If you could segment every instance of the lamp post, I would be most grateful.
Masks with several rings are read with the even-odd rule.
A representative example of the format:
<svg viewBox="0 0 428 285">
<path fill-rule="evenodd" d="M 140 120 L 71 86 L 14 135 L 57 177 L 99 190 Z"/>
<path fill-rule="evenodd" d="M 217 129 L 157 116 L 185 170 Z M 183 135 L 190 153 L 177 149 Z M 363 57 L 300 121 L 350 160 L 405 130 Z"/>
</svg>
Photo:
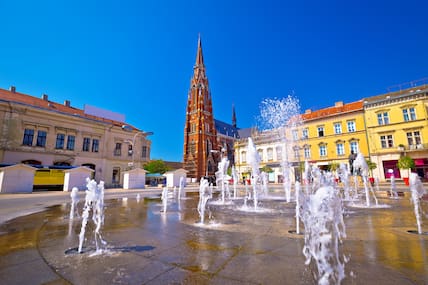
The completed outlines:
<svg viewBox="0 0 428 285">
<path fill-rule="evenodd" d="M 132 159 L 131 167 L 133 170 L 134 166 L 135 156 L 134 157 L 135 152 L 134 149 L 135 145 L 135 141 L 138 135 L 141 134 L 145 138 L 150 135 L 152 135 L 155 133 L 153 132 L 149 132 L 139 131 L 134 134 L 132 141 L 128 140 L 126 142 L 130 144 L 132 147 L 132 149 L 127 152 L 132 155 Z M 122 129 L 128 132 L 132 132 L 133 130 L 134 129 L 130 126 L 128 125 L 124 125 L 123 124 Z"/>
</svg>

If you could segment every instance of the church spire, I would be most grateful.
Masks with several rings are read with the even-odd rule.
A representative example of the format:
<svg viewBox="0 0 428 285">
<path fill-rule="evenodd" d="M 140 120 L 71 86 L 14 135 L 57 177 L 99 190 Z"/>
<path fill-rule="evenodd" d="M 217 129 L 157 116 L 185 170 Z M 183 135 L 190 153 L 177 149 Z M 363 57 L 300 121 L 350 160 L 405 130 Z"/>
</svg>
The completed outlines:
<svg viewBox="0 0 428 285">
<path fill-rule="evenodd" d="M 236 116 L 234 104 L 232 104 L 232 125 L 235 129 L 237 126 Z"/>
<path fill-rule="evenodd" d="M 204 66 L 203 55 L 202 50 L 202 46 L 200 34 L 198 34 L 198 45 L 196 58 L 195 67 L 199 67 Z"/>
</svg>

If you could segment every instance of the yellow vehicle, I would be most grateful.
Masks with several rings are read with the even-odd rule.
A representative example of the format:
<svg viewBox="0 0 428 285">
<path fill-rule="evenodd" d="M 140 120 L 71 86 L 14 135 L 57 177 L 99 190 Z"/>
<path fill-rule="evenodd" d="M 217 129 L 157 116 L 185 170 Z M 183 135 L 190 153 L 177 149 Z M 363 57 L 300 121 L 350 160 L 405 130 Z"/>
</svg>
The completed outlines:
<svg viewBox="0 0 428 285">
<path fill-rule="evenodd" d="M 37 190 L 48 189 L 57 190 L 62 188 L 64 184 L 64 177 L 65 175 L 64 170 L 69 168 L 60 167 L 62 168 L 52 167 L 48 167 L 50 168 L 40 168 L 36 170 L 34 177 L 34 181 L 33 188 Z"/>
</svg>

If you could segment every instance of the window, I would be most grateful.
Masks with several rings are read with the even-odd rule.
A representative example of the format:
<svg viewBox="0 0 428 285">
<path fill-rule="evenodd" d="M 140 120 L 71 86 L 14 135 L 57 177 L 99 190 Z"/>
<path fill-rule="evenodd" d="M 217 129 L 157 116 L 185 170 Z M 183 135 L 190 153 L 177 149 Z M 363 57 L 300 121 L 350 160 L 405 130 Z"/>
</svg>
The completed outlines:
<svg viewBox="0 0 428 285">
<path fill-rule="evenodd" d="M 336 152 L 338 156 L 343 156 L 345 153 L 344 148 L 344 144 L 342 143 L 337 143 L 336 146 Z"/>
<path fill-rule="evenodd" d="M 92 152 L 99 152 L 99 140 L 97 139 L 93 139 L 92 142 Z"/>
<path fill-rule="evenodd" d="M 403 111 L 403 116 L 405 122 L 409 121 L 416 120 L 416 116 L 415 109 L 412 107 L 409 108 L 401 110 Z"/>
<path fill-rule="evenodd" d="M 273 150 L 272 148 L 268 148 L 267 151 L 267 157 L 268 161 L 272 161 L 273 159 Z"/>
<path fill-rule="evenodd" d="M 357 154 L 359 152 L 359 148 L 358 143 L 357 141 L 351 141 L 350 144 L 350 151 L 354 153 L 355 154 Z"/>
<path fill-rule="evenodd" d="M 295 147 L 293 148 L 294 154 L 294 159 L 296 160 L 300 160 L 300 154 L 299 147 Z"/>
<path fill-rule="evenodd" d="M 242 152 L 241 153 L 241 161 L 242 163 L 246 163 L 246 152 L 244 151 Z"/>
<path fill-rule="evenodd" d="M 292 130 L 292 136 L 294 141 L 297 141 L 298 139 L 298 131 L 296 130 Z"/>
<path fill-rule="evenodd" d="M 57 134 L 56 143 L 56 144 L 55 148 L 58 149 L 62 149 L 64 148 L 65 136 L 64 134 Z"/>
<path fill-rule="evenodd" d="M 326 145 L 320 145 L 319 148 L 319 153 L 321 157 L 327 156 L 327 150 Z"/>
<path fill-rule="evenodd" d="M 84 136 L 83 141 L 82 151 L 89 151 L 90 143 L 90 139 L 89 137 L 85 137 Z"/>
<path fill-rule="evenodd" d="M 308 129 L 306 128 L 307 129 L 303 129 L 302 132 L 302 137 L 303 139 L 307 139 L 308 137 Z"/>
<path fill-rule="evenodd" d="M 341 123 L 334 123 L 334 130 L 335 134 L 341 134 L 342 132 Z"/>
<path fill-rule="evenodd" d="M 277 146 L 276 149 L 277 161 L 283 160 L 282 159 L 282 146 Z"/>
<path fill-rule="evenodd" d="M 128 144 L 128 156 L 132 156 L 133 154 L 133 145 L 132 144 Z"/>
<path fill-rule="evenodd" d="M 378 121 L 378 125 L 384 125 L 389 124 L 389 117 L 388 112 L 384 112 L 382 113 L 378 113 L 377 115 Z"/>
<path fill-rule="evenodd" d="M 146 158 L 147 154 L 147 146 L 142 146 L 142 158 Z"/>
<path fill-rule="evenodd" d="M 324 135 L 324 127 L 322 126 L 320 126 L 317 128 L 318 132 L 318 137 L 323 137 Z"/>
<path fill-rule="evenodd" d="M 411 132 L 407 132 L 406 134 L 409 147 L 410 146 L 414 146 L 421 145 L 421 141 L 420 132 L 418 131 L 415 131 Z"/>
<path fill-rule="evenodd" d="M 262 160 L 263 162 L 263 151 L 264 150 L 260 149 L 257 151 L 261 162 Z"/>
<path fill-rule="evenodd" d="M 67 140 L 67 150 L 74 150 L 75 144 L 75 136 L 73 135 L 68 135 Z"/>
<path fill-rule="evenodd" d="M 47 133 L 46 131 L 39 130 L 38 133 L 37 137 L 37 141 L 36 146 L 41 147 L 45 147 L 46 143 Z"/>
<path fill-rule="evenodd" d="M 347 126 L 348 132 L 356 132 L 356 126 L 355 121 L 347 121 Z"/>
<path fill-rule="evenodd" d="M 115 156 L 121 156 L 121 150 L 122 144 L 120 143 L 116 143 L 114 153 Z"/>
<path fill-rule="evenodd" d="M 23 145 L 32 146 L 33 142 L 34 134 L 34 130 L 32 129 L 25 129 L 24 132 L 23 143 L 22 143 Z"/>
<path fill-rule="evenodd" d="M 311 157 L 310 147 L 309 146 L 305 146 L 304 149 L 304 155 L 305 159 L 310 159 Z"/>
<path fill-rule="evenodd" d="M 389 148 L 393 147 L 393 139 L 392 135 L 381 135 L 380 137 L 381 143 L 381 147 L 384 148 Z"/>
</svg>

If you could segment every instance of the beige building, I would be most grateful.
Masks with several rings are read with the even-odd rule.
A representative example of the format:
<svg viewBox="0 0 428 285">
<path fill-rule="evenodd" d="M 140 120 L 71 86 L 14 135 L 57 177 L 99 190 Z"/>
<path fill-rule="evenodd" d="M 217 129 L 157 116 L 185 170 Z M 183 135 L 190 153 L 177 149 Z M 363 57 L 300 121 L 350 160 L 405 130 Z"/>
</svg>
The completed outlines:
<svg viewBox="0 0 428 285">
<path fill-rule="evenodd" d="M 50 101 L 47 95 L 38 98 L 20 93 L 12 86 L 10 90 L 0 89 L 0 162 L 2 166 L 24 163 L 39 167 L 40 171 L 52 168 L 64 168 L 76 166 L 86 166 L 94 170 L 94 179 L 105 182 L 106 187 L 118 186 L 123 184 L 123 171 L 135 167 L 139 167 L 150 160 L 150 152 L 151 142 L 146 138 L 152 132 L 145 132 L 126 123 L 124 116 L 119 114 L 86 105 L 84 109 L 79 109 L 71 106 L 70 101 L 66 101 L 62 104 Z"/>
</svg>

